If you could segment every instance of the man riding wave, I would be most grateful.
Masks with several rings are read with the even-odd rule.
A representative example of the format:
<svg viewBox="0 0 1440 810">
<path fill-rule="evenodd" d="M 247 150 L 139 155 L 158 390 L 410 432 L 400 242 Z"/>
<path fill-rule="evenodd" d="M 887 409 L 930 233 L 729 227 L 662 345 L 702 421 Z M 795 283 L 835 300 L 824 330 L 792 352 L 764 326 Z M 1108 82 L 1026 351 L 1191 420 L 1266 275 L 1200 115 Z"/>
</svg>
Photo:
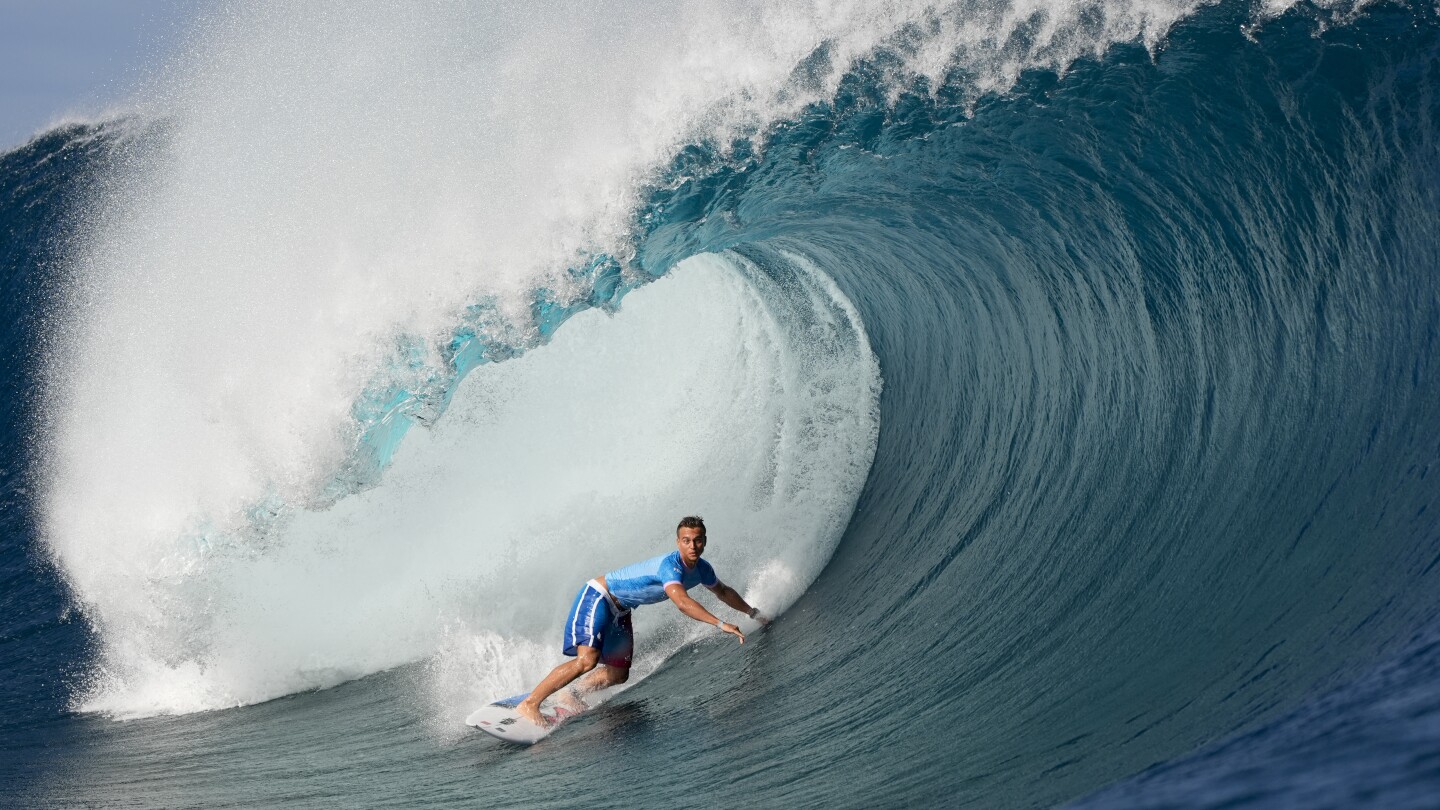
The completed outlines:
<svg viewBox="0 0 1440 810">
<path fill-rule="evenodd" d="M 585 675 L 573 691 L 577 697 L 626 682 L 633 655 L 633 634 L 629 613 L 636 607 L 670 599 L 681 612 L 692 619 L 716 626 L 722 631 L 736 636 L 743 645 L 745 636 L 738 626 L 721 621 L 688 595 L 688 590 L 698 584 L 706 585 L 724 604 L 762 623 L 768 622 L 733 589 L 719 581 L 712 566 L 701 558 L 707 543 L 704 521 L 697 516 L 684 517 L 676 529 L 677 551 L 629 565 L 587 582 L 579 591 L 567 619 L 564 632 L 563 653 L 575 658 L 554 668 L 514 710 L 532 722 L 544 726 L 549 723 L 539 709 L 545 699 Z"/>
</svg>

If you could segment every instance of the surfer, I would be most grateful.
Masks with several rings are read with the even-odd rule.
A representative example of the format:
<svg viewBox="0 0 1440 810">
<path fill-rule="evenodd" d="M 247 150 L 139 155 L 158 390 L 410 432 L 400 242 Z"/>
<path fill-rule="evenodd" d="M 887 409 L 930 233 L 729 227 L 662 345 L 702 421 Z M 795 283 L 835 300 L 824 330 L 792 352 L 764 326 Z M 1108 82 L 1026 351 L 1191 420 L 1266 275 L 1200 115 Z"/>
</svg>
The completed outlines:
<svg viewBox="0 0 1440 810">
<path fill-rule="evenodd" d="M 564 631 L 563 653 L 575 658 L 554 668 L 514 710 L 542 728 L 549 723 L 539 709 L 545 699 L 585 675 L 572 692 L 572 702 L 579 702 L 579 696 L 623 683 L 627 680 L 634 647 L 630 613 L 633 608 L 670 599 L 684 615 L 737 637 L 743 645 L 745 636 L 738 626 L 719 620 L 686 593 L 698 583 L 707 586 L 724 604 L 764 624 L 769 621 L 730 587 L 719 581 L 711 564 L 700 559 L 706 546 L 706 530 L 702 518 L 690 515 L 679 522 L 676 532 L 677 551 L 633 564 L 591 580 L 581 588 L 570 611 Z"/>
</svg>

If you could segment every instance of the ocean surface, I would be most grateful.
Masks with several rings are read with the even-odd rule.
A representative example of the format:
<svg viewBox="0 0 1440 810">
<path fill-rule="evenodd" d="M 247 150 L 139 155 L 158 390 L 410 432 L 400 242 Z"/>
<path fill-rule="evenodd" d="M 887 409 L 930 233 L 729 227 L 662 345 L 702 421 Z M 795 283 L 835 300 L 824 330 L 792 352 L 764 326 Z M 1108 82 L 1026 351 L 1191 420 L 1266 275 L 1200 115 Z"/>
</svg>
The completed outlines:
<svg viewBox="0 0 1440 810">
<path fill-rule="evenodd" d="M 873 807 L 1435 807 L 1440 790 L 1440 16 L 1432 3 L 892 2 L 367 6 L 234 3 L 201 19 L 120 116 L 60 127 L 0 156 L 0 260 L 4 454 L 0 476 L 0 805 L 20 807 Z M 462 725 L 474 707 L 527 688 L 559 660 L 560 622 L 584 579 L 670 549 L 679 516 L 703 514 L 718 575 L 777 620 L 740 645 L 662 605 L 637 612 L 637 666 L 628 686 L 536 747 L 508 747 Z"/>
</svg>

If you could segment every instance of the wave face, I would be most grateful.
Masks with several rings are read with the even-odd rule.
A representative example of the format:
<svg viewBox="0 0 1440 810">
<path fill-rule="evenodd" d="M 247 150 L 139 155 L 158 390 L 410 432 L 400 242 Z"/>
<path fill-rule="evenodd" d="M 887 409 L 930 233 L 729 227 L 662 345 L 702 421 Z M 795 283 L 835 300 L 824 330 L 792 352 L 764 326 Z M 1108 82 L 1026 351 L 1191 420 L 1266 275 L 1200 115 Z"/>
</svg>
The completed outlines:
<svg viewBox="0 0 1440 810">
<path fill-rule="evenodd" d="M 1440 27 L 1432 7 L 1299 8 L 1123 2 L 995 5 L 892 4 L 616 5 L 587 26 L 589 5 L 351 13 L 260 4 L 209 19 L 128 120 L 56 131 L 3 158 L 8 282 L 20 303 L 6 369 L 24 394 L 5 420 L 32 451 L 24 482 L 5 485 L 5 673 L 16 685 L 5 750 L 27 753 L 25 796 L 59 806 L 102 794 L 164 806 L 332 801 L 338 796 L 438 804 L 491 793 L 495 805 L 573 804 L 576 768 L 621 773 L 636 803 L 674 802 L 673 774 L 706 803 L 1044 806 L 1075 800 L 1155 765 L 1144 777 L 1090 797 L 1093 805 L 1223 803 L 1213 784 L 1256 750 L 1304 751 L 1305 730 L 1373 716 L 1391 672 L 1425 704 L 1440 540 L 1437 494 L 1440 180 Z M 658 607 L 641 613 L 642 681 L 522 760 L 460 735 L 459 718 L 480 701 L 531 682 L 555 661 L 555 622 L 584 577 L 664 548 L 676 516 L 706 514 L 720 574 L 782 619 L 738 652 Z M 1434 795 L 1423 762 L 1440 748 L 1422 713 L 1401 722 L 1423 753 L 1404 763 L 1351 737 L 1339 756 L 1359 764 L 1320 798 Z M 1299 801 L 1324 763 L 1299 753 L 1267 757 L 1253 795 Z"/>
</svg>

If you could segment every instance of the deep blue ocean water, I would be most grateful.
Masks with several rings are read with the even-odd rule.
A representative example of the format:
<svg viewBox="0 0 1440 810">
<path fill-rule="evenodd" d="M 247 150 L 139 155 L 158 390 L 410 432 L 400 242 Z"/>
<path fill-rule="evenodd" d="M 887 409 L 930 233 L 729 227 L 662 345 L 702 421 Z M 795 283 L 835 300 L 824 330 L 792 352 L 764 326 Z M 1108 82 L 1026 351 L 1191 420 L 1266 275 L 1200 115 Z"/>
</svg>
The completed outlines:
<svg viewBox="0 0 1440 810">
<path fill-rule="evenodd" d="M 574 806 L 601 794 L 635 805 L 1089 807 L 1432 807 L 1440 793 L 1440 606 L 1440 354 L 1440 23 L 1432 6 L 1380 3 L 1352 17 L 1303 5 L 1258 25 L 1250 8 L 1222 3 L 1179 22 L 1156 53 L 1124 42 L 1065 71 L 1030 70 L 1005 94 L 976 94 L 964 73 L 891 95 L 884 51 L 852 67 L 834 95 L 749 141 L 691 144 L 648 189 L 635 218 L 635 250 L 620 288 L 602 258 L 580 275 L 601 291 L 573 309 L 646 295 L 642 282 L 701 252 L 721 253 L 782 281 L 797 254 L 823 270 L 860 314 L 883 379 L 875 457 L 833 557 L 785 615 L 738 654 L 709 640 L 685 644 L 646 679 L 536 748 L 511 750 L 477 736 L 437 739 L 426 724 L 424 660 L 250 706 L 119 720 L 81 706 L 105 635 L 47 549 L 39 500 L 49 462 L 35 432 L 50 418 L 43 368 L 69 349 L 50 329 L 66 284 L 65 260 L 101 179 L 138 135 L 127 121 L 60 128 L 0 157 L 0 242 L 5 290 L 3 501 L 0 506 L 0 778 L 11 806 Z M 537 292 L 537 313 L 567 331 Z"/>
</svg>

